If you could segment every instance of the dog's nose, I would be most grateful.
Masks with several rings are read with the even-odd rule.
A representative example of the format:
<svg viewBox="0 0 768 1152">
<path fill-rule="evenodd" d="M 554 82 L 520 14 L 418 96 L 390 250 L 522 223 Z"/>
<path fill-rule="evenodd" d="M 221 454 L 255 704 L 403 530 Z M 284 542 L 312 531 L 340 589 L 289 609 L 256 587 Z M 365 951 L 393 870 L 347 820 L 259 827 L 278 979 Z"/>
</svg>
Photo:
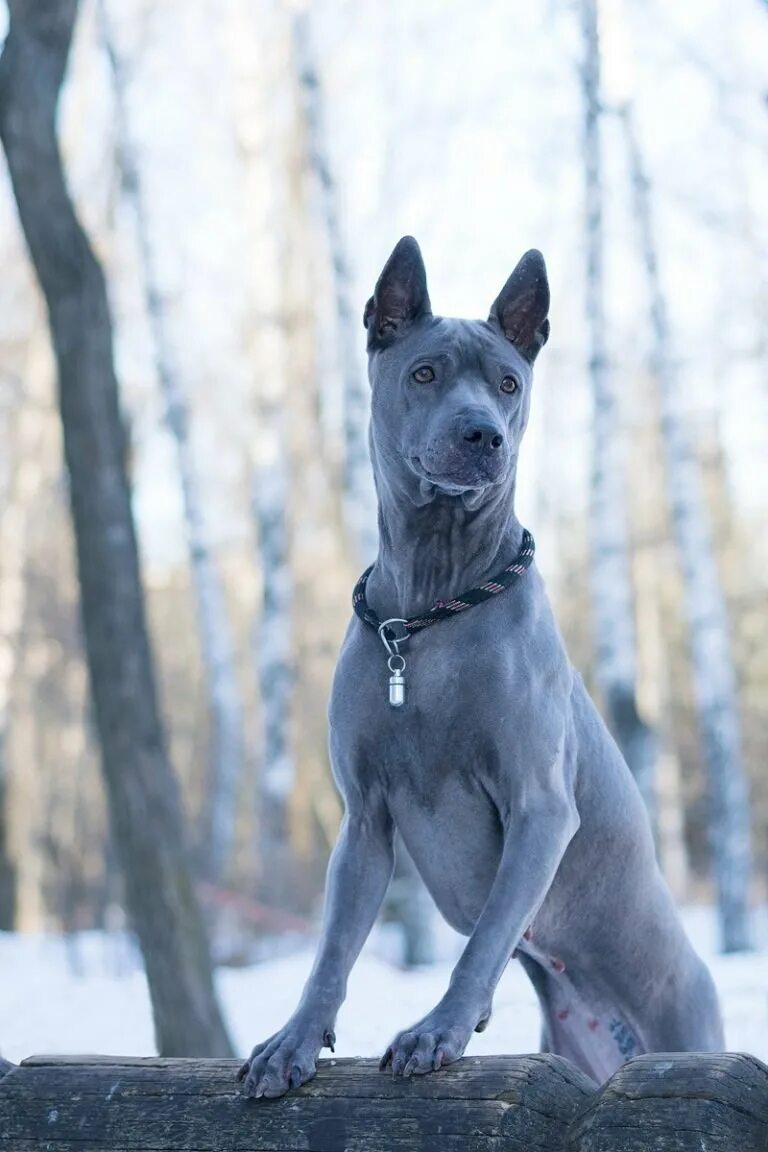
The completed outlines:
<svg viewBox="0 0 768 1152">
<path fill-rule="evenodd" d="M 504 438 L 497 424 L 487 419 L 477 417 L 465 421 L 462 432 L 464 440 L 480 449 L 494 451 L 502 447 Z"/>
</svg>

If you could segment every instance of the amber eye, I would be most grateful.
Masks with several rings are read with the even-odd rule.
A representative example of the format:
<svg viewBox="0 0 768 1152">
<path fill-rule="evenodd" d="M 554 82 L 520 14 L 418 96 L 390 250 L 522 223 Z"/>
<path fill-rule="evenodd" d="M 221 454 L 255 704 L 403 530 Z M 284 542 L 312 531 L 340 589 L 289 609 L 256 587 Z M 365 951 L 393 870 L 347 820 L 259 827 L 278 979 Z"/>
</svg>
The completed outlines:
<svg viewBox="0 0 768 1152">
<path fill-rule="evenodd" d="M 435 380 L 435 374 L 432 368 L 429 366 L 424 365 L 416 369 L 412 374 L 413 381 L 419 384 L 427 384 Z"/>
<path fill-rule="evenodd" d="M 508 375 L 502 379 L 501 386 L 501 390 L 507 394 L 511 394 L 518 390 L 519 385 L 517 380 L 514 376 Z"/>
</svg>

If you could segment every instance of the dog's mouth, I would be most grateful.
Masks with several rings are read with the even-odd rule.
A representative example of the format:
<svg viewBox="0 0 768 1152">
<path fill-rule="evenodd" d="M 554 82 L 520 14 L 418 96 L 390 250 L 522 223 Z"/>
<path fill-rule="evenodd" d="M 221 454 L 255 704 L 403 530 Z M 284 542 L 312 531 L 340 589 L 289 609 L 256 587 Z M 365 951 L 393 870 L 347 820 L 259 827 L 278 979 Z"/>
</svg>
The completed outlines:
<svg viewBox="0 0 768 1152">
<path fill-rule="evenodd" d="M 487 487 L 490 482 L 486 481 L 468 483 L 449 476 L 438 474 L 429 470 L 417 455 L 410 459 L 411 466 L 419 478 L 440 489 L 445 492 L 453 494 L 460 494 L 466 491 L 474 490 Z"/>
<path fill-rule="evenodd" d="M 465 506 L 470 509 L 479 507 L 487 490 L 499 482 L 479 477 L 471 481 L 464 481 L 452 476 L 448 476 L 432 472 L 424 464 L 419 456 L 411 456 L 408 461 L 412 470 L 420 480 L 420 495 L 427 501 L 434 499 L 437 494 L 461 499 Z"/>
</svg>

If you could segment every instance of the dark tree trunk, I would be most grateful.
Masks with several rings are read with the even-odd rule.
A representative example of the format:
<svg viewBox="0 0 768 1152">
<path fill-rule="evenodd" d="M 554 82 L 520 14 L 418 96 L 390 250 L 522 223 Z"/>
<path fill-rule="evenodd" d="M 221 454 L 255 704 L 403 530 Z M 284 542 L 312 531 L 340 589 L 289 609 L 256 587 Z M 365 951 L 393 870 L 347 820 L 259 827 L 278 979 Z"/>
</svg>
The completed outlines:
<svg viewBox="0 0 768 1152">
<path fill-rule="evenodd" d="M 142 947 L 153 1008 L 157 1043 L 160 1053 L 190 1056 L 229 1054 L 230 1046 L 214 994 L 208 945 L 190 879 L 178 790 L 165 749 L 146 627 L 136 538 L 124 461 L 123 438 L 112 352 L 111 322 L 104 279 L 68 196 L 55 131 L 56 110 L 78 8 L 77 0 L 9 0 L 10 28 L 0 63 L 0 129 L 23 231 L 47 304 L 58 373 L 59 396 L 76 543 L 85 644 L 112 829 L 125 881 L 127 905 Z"/>
</svg>

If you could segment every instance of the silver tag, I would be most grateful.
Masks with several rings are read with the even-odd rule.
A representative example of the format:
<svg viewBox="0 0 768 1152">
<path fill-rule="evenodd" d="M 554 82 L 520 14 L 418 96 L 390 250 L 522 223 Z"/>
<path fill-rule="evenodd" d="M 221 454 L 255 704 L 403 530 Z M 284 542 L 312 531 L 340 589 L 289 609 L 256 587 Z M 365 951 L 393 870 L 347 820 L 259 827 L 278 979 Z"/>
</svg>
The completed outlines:
<svg viewBox="0 0 768 1152">
<path fill-rule="evenodd" d="M 405 699 L 405 680 L 404 676 L 405 662 L 404 658 L 398 654 L 389 657 L 388 666 L 391 674 L 389 680 L 389 703 L 394 708 L 398 708 L 404 705 Z"/>
</svg>

